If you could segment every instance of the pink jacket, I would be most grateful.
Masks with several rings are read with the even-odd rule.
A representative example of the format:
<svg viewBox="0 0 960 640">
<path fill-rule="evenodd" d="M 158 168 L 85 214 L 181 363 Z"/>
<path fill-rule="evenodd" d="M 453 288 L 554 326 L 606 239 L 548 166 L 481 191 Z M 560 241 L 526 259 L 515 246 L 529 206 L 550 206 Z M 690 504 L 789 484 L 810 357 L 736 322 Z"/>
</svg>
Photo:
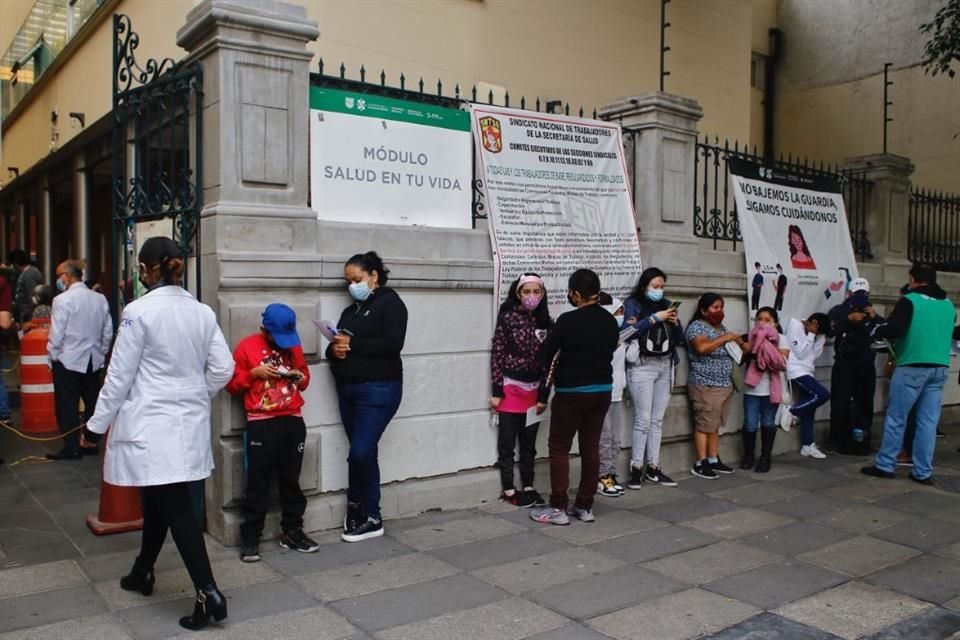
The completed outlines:
<svg viewBox="0 0 960 640">
<path fill-rule="evenodd" d="M 758 324 L 751 330 L 749 337 L 753 356 L 750 361 L 745 374 L 744 381 L 747 385 L 756 386 L 760 381 L 765 373 L 770 372 L 770 402 L 776 404 L 782 403 L 782 393 L 781 380 L 778 373 L 786 369 L 786 361 L 779 349 L 779 334 L 774 326 Z"/>
</svg>

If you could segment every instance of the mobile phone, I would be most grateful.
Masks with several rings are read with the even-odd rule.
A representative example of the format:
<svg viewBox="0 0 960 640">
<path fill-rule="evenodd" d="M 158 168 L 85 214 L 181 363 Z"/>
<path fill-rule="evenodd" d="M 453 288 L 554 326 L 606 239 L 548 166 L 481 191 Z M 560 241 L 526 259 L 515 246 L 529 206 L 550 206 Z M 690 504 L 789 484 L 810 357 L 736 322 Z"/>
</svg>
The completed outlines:
<svg viewBox="0 0 960 640">
<path fill-rule="evenodd" d="M 284 372 L 278 374 L 281 379 L 292 382 L 297 382 L 300 380 L 301 376 L 297 374 L 290 372 Z"/>
<path fill-rule="evenodd" d="M 669 307 L 670 310 L 677 310 L 681 304 L 683 302 L 679 301 L 672 301 Z"/>
</svg>

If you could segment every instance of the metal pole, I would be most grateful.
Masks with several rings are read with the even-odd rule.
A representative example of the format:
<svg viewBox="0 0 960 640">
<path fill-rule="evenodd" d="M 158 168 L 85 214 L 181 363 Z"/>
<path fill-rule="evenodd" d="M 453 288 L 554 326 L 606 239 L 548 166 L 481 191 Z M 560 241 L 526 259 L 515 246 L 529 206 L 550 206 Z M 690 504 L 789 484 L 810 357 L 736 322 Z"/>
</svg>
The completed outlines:
<svg viewBox="0 0 960 640">
<path fill-rule="evenodd" d="M 884 64 L 884 83 L 883 98 L 884 102 L 883 111 L 884 120 L 883 125 L 883 146 L 882 148 L 883 154 L 887 154 L 888 144 L 888 123 L 894 120 L 888 116 L 888 108 L 894 103 L 888 99 L 888 88 L 894 83 L 888 80 L 888 76 L 889 70 L 892 65 L 890 62 Z"/>
<path fill-rule="evenodd" d="M 670 51 L 670 47 L 666 46 L 665 35 L 667 28 L 671 26 L 666 20 L 666 5 L 672 0 L 661 0 L 661 10 L 660 47 L 660 68 L 659 89 L 662 93 L 665 89 L 665 77 L 671 74 L 665 69 L 665 53 Z"/>
</svg>

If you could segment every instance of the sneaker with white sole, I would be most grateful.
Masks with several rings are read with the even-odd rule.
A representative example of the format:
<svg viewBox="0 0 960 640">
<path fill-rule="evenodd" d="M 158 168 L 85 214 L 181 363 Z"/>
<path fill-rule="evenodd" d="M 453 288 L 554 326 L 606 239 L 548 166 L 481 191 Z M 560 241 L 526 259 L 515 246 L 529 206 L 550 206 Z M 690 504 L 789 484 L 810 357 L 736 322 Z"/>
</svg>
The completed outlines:
<svg viewBox="0 0 960 640">
<path fill-rule="evenodd" d="M 319 550 L 320 545 L 306 535 L 303 530 L 298 528 L 281 534 L 278 538 L 278 542 L 281 547 L 303 553 L 313 553 Z"/>
<path fill-rule="evenodd" d="M 642 489 L 643 485 L 644 475 L 642 469 L 639 469 L 632 465 L 630 471 L 630 476 L 627 487 L 634 490 Z"/>
<path fill-rule="evenodd" d="M 734 473 L 734 469 L 723 463 L 721 459 L 718 457 L 716 462 L 711 462 L 711 468 L 717 473 L 728 475 Z"/>
<path fill-rule="evenodd" d="M 366 520 L 350 531 L 345 532 L 341 535 L 341 539 L 346 542 L 352 543 L 382 536 L 384 531 L 382 520 L 367 516 Z"/>
<path fill-rule="evenodd" d="M 674 487 L 678 486 L 678 483 L 665 474 L 659 467 L 655 467 L 648 465 L 645 476 L 647 481 L 655 483 L 665 487 Z"/>
<path fill-rule="evenodd" d="M 625 493 L 625 488 L 618 480 L 616 475 L 612 474 L 611 476 L 613 483 L 614 488 L 622 495 Z"/>
<path fill-rule="evenodd" d="M 705 459 L 696 463 L 691 470 L 691 474 L 702 479 L 715 480 L 718 478 L 717 474 L 712 470 L 711 463 Z"/>
<path fill-rule="evenodd" d="M 623 494 L 616 488 L 612 475 L 601 476 L 598 482 L 598 493 L 605 496 L 612 497 L 619 497 Z"/>
<path fill-rule="evenodd" d="M 572 505 L 567 509 L 567 514 L 575 517 L 581 521 L 587 523 L 592 523 L 596 520 L 591 509 L 586 509 L 575 506 L 577 505 Z"/>
<path fill-rule="evenodd" d="M 563 510 L 548 506 L 540 508 L 534 508 L 530 513 L 530 518 L 536 522 L 544 524 L 550 524 L 562 526 L 571 524 L 567 513 Z"/>
<path fill-rule="evenodd" d="M 815 459 L 823 459 L 827 456 L 817 448 L 816 444 L 811 444 L 809 445 L 805 445 L 801 448 L 800 453 L 801 456 L 814 458 Z"/>
</svg>

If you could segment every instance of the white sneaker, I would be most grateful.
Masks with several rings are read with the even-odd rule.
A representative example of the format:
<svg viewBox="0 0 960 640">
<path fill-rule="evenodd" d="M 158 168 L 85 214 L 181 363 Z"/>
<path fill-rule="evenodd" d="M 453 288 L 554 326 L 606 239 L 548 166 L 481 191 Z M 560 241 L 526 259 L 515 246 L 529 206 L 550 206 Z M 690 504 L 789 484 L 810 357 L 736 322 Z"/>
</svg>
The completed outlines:
<svg viewBox="0 0 960 640">
<path fill-rule="evenodd" d="M 593 514 L 591 509 L 583 509 L 574 505 L 570 505 L 567 510 L 568 515 L 576 517 L 581 521 L 587 523 L 595 522 L 595 517 Z"/>
<path fill-rule="evenodd" d="M 812 444 L 810 445 L 806 445 L 801 448 L 800 453 L 801 456 L 809 457 L 817 459 L 823 459 L 827 456 L 817 448 L 816 444 Z"/>
</svg>

